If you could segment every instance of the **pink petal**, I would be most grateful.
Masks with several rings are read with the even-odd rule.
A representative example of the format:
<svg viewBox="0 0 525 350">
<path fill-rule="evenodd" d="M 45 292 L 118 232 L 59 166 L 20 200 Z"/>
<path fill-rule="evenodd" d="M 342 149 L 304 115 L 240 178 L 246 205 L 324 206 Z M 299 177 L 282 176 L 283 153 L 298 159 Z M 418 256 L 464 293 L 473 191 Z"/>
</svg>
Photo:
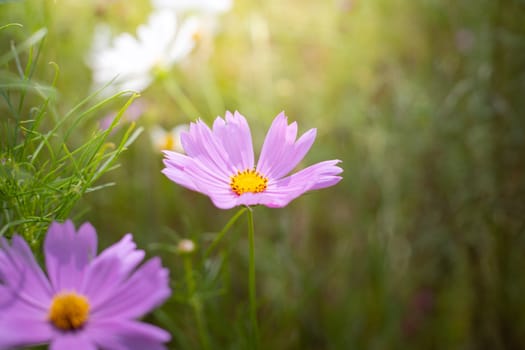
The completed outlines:
<svg viewBox="0 0 525 350">
<path fill-rule="evenodd" d="M 213 127 L 213 132 L 222 144 L 229 157 L 229 162 L 238 170 L 243 170 L 253 168 L 254 164 L 254 157 L 253 146 L 250 128 L 245 118 L 239 113 L 236 110 L 233 116 L 230 112 L 226 112 L 225 120 L 219 117 L 215 121 Z"/>
<path fill-rule="evenodd" d="M 110 295 L 102 304 L 95 305 L 91 314 L 93 322 L 97 322 L 101 320 L 116 318 L 124 319 L 128 319 L 141 317 L 165 301 L 170 296 L 171 292 L 169 285 L 169 274 L 167 269 L 162 268 L 159 258 L 153 258 L 146 263 L 130 275 L 131 276 L 117 286 L 112 286 Z M 105 288 L 106 286 L 100 284 L 99 288 Z"/>
<path fill-rule="evenodd" d="M 268 131 L 264 141 L 258 163 L 257 164 L 257 170 L 266 176 L 270 177 L 275 160 L 280 158 L 284 148 L 283 145 L 286 139 L 288 125 L 287 124 L 287 119 L 283 111 L 273 120 L 273 121 Z"/>
<path fill-rule="evenodd" d="M 87 336 L 86 332 L 82 331 L 76 332 L 58 333 L 51 343 L 49 347 L 50 350 L 97 350 L 95 343 Z"/>
<path fill-rule="evenodd" d="M 239 202 L 239 197 L 230 190 L 220 191 L 210 192 L 209 196 L 215 206 L 220 209 L 230 209 L 236 206 L 244 204 Z"/>
<path fill-rule="evenodd" d="M 84 282 L 79 292 L 88 297 L 91 309 L 97 309 L 100 305 L 113 296 L 114 291 L 122 282 L 127 276 L 122 272 L 121 262 L 117 257 L 113 256 L 114 257 L 104 257 L 95 260 L 86 271 L 84 278 Z"/>
<path fill-rule="evenodd" d="M 230 207 L 230 201 L 234 199 L 234 195 L 229 186 L 230 177 L 220 177 L 223 175 L 214 173 L 212 169 L 208 168 L 203 163 L 189 157 L 178 155 L 173 155 L 165 151 L 169 158 L 164 161 L 166 168 L 162 171 L 168 178 L 177 183 L 188 188 L 206 195 L 210 197 L 216 206 L 220 208 Z"/>
<path fill-rule="evenodd" d="M 290 173 L 299 163 L 310 149 L 316 137 L 316 129 L 310 129 L 295 142 L 289 143 L 287 140 L 281 147 L 283 150 L 281 157 L 274 159 L 271 171 L 267 176 L 274 179 L 278 179 Z"/>
<path fill-rule="evenodd" d="M 79 291 L 88 296 L 93 308 L 97 308 L 100 304 L 104 302 L 113 295 L 115 289 L 119 287 L 128 277 L 131 272 L 144 258 L 144 251 L 136 249 L 136 245 L 133 241 L 132 234 L 126 234 L 120 241 L 107 248 L 98 256 L 93 261 L 87 269 L 81 286 Z"/>
<path fill-rule="evenodd" d="M 206 165 L 215 173 L 220 174 L 223 176 L 229 176 L 234 170 L 233 165 L 229 163 L 228 155 L 221 143 L 216 137 L 205 123 L 200 120 L 195 123 L 191 123 L 189 131 L 181 133 L 181 142 L 186 153 L 190 157 Z"/>
<path fill-rule="evenodd" d="M 225 175 L 218 173 L 212 168 L 208 166 L 210 164 L 182 155 L 168 154 L 169 158 L 164 161 L 166 167 L 163 172 L 174 181 L 186 187 L 192 187 L 192 189 L 206 193 L 204 184 L 219 186 L 223 186 L 229 184 L 230 175 Z"/>
<path fill-rule="evenodd" d="M 52 326 L 47 322 L 42 321 L 42 319 L 28 318 L 23 317 L 23 315 L 18 315 L 15 313 L 9 313 L 0 315 L 0 349 L 12 349 L 39 344 L 47 342 L 51 339 L 53 332 Z"/>
<path fill-rule="evenodd" d="M 162 343 L 168 342 L 171 338 L 170 334 L 160 328 L 144 323 L 136 321 L 122 320 L 106 320 L 95 322 L 86 327 L 86 332 L 92 340 L 96 343 L 99 348 L 117 350 L 162 350 L 167 348 Z"/>
<path fill-rule="evenodd" d="M 309 190 L 324 188 L 339 182 L 342 178 L 338 176 L 343 170 L 339 167 L 335 165 L 341 161 L 337 160 L 330 160 L 317 163 L 289 176 L 279 180 L 270 185 L 274 191 L 293 191 L 299 187 L 305 186 Z"/>
<path fill-rule="evenodd" d="M 316 129 L 310 129 L 296 141 L 297 131 L 297 125 L 295 122 L 288 125 L 286 117 L 284 113 L 280 113 L 274 120 L 268 132 L 264 142 L 257 168 L 262 174 L 271 179 L 278 179 L 292 171 L 304 157 L 311 147 L 316 137 Z"/>
<path fill-rule="evenodd" d="M 237 205 L 253 206 L 258 205 L 264 205 L 268 207 L 284 207 L 289 202 L 288 195 L 271 193 L 266 191 L 261 193 L 245 193 L 238 197 L 236 204 Z"/>
<path fill-rule="evenodd" d="M 17 235 L 12 237 L 12 245 L 10 246 L 5 238 L 1 238 L 0 243 L 0 280 L 3 285 L 2 293 L 0 297 L 11 299 L 16 293 L 16 298 L 23 300 L 26 303 L 37 309 L 46 309 L 52 297 L 53 292 L 50 284 L 40 267 L 37 263 L 28 245 L 24 239 Z M 0 313 L 4 306 L 9 306 L 0 303 Z M 0 300 L 1 302 L 6 300 Z"/>
<path fill-rule="evenodd" d="M 61 224 L 54 221 L 50 226 L 44 243 L 45 259 L 48 275 L 54 289 L 58 292 L 65 289 L 79 289 L 83 273 L 90 260 L 96 256 L 97 243 L 96 230 L 88 223 L 83 224 L 76 233 L 73 222 L 69 220 Z"/>
<path fill-rule="evenodd" d="M 168 178 L 174 182 L 191 190 L 196 191 L 198 190 L 194 182 L 192 177 L 189 176 L 184 172 L 185 168 L 195 161 L 191 158 L 177 152 L 167 151 L 163 151 L 166 158 L 163 161 L 166 167 L 161 172 L 165 174 Z"/>
<path fill-rule="evenodd" d="M 342 169 L 336 165 L 340 160 L 332 160 L 315 164 L 292 175 L 269 184 L 265 192 L 258 194 L 258 203 L 270 207 L 284 207 L 294 199 L 311 190 L 327 187 L 335 184 L 341 180 L 341 177 L 336 175 L 341 173 Z"/>
<path fill-rule="evenodd" d="M 162 171 L 170 180 L 191 190 L 196 191 L 208 196 L 217 207 L 223 209 L 228 209 L 236 205 L 236 196 L 231 190 L 229 185 L 230 177 L 222 178 L 217 174 L 200 162 L 189 157 L 178 154 L 173 154 L 167 151 L 164 153 L 169 157 L 163 161 L 166 166 Z"/>
</svg>

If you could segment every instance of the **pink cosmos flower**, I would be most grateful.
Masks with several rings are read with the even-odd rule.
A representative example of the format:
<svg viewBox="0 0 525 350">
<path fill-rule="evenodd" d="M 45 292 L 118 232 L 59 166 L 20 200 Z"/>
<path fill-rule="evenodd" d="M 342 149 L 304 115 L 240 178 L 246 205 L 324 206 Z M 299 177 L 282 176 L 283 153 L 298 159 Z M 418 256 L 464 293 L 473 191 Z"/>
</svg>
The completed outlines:
<svg viewBox="0 0 525 350">
<path fill-rule="evenodd" d="M 340 160 L 329 160 L 315 164 L 289 176 L 285 176 L 292 171 L 304 157 L 315 140 L 317 129 L 311 129 L 297 139 L 297 124 L 294 122 L 288 125 L 287 118 L 283 111 L 275 118 L 266 136 L 257 165 L 255 165 L 251 133 L 245 118 L 238 112 L 233 113 L 227 112 L 225 119 L 216 118 L 212 129 L 199 119 L 196 123 L 191 123 L 189 131 L 181 134 L 181 141 L 186 155 L 166 150 L 164 162 L 166 167 L 162 172 L 171 180 L 189 189 L 208 195 L 217 208 L 226 209 L 241 205 L 251 206 L 259 204 L 271 207 L 284 207 L 291 201 L 307 191 L 325 188 L 336 184 L 342 179 L 339 175 L 343 170 L 336 165 Z"/>
<path fill-rule="evenodd" d="M 14 235 L 11 246 L 3 236 L 0 241 L 0 350 L 49 343 L 52 350 L 143 349 L 154 350 L 165 349 L 163 343 L 169 341 L 170 335 L 162 329 L 136 320 L 166 300 L 171 293 L 168 278 L 168 271 L 162 267 L 159 258 L 154 258 L 137 268 L 144 257 L 144 251 L 137 250 L 130 233 L 97 256 L 97 235 L 95 229 L 87 222 L 76 231 L 71 220 L 63 224 L 51 223 L 44 244 L 46 275 L 38 265 L 27 243 L 20 236 Z"/>
</svg>

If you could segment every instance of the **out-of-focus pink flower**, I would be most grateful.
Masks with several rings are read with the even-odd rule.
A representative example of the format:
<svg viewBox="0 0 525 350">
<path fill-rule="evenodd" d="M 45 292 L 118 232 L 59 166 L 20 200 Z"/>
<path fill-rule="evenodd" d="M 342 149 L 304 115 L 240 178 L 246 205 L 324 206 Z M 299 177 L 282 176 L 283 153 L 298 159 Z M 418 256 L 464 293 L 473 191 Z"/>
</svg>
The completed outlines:
<svg viewBox="0 0 525 350">
<path fill-rule="evenodd" d="M 142 316 L 165 301 L 170 295 L 168 270 L 162 267 L 159 257 L 151 259 L 139 267 L 145 256 L 143 250 L 137 250 L 131 234 L 127 234 L 118 242 L 97 255 L 97 235 L 95 229 L 88 223 L 83 224 L 77 231 L 70 220 L 62 224 L 52 223 L 45 238 L 44 247 L 47 275 L 41 269 L 24 239 L 15 234 L 10 245 L 4 237 L 0 238 L 0 349 L 10 349 L 46 343 L 54 350 L 88 349 L 165 349 L 164 343 L 170 340 L 170 334 L 155 326 L 139 321 Z"/>
<path fill-rule="evenodd" d="M 113 128 L 113 132 L 117 130 L 125 123 L 135 121 L 142 116 L 145 108 L 145 104 L 140 101 L 135 101 L 129 105 L 129 106 L 123 114 L 120 120 L 118 125 Z M 106 130 L 110 127 L 118 113 L 116 112 L 111 112 L 100 120 L 99 124 L 101 130 Z"/>
</svg>

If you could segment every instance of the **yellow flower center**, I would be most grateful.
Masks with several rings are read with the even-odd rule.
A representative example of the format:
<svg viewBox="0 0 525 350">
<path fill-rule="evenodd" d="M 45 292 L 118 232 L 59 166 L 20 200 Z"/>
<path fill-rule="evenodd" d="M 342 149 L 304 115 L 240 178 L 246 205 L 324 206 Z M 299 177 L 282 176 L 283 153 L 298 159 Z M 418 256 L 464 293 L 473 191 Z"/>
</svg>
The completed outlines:
<svg viewBox="0 0 525 350">
<path fill-rule="evenodd" d="M 167 134 L 165 137 L 165 139 L 163 140 L 161 149 L 165 149 L 170 150 L 174 149 L 176 142 L 175 138 L 171 134 Z"/>
<path fill-rule="evenodd" d="M 197 42 L 201 41 L 203 36 L 201 31 L 200 30 L 196 30 L 192 35 L 192 39 L 196 42 Z"/>
<path fill-rule="evenodd" d="M 62 330 L 68 331 L 71 330 L 75 330 L 83 326 L 88 319 L 90 306 L 86 297 L 72 292 L 68 292 L 66 293 L 58 293 L 53 299 L 49 311 L 48 318 L 54 326 Z"/>
<path fill-rule="evenodd" d="M 238 171 L 237 174 L 231 177 L 230 186 L 233 192 L 234 192 L 238 195 L 242 195 L 242 194 L 247 192 L 258 193 L 265 191 L 267 187 L 268 179 L 262 175 L 254 169 L 248 169 L 243 171 Z"/>
</svg>

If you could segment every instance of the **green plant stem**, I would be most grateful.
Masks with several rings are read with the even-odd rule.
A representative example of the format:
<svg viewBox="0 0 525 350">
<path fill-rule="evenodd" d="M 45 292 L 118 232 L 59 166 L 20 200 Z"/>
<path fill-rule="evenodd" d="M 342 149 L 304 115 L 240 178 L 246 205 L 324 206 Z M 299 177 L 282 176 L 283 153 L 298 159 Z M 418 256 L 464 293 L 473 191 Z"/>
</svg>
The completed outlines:
<svg viewBox="0 0 525 350">
<path fill-rule="evenodd" d="M 252 208 L 248 208 L 248 225 L 249 247 L 249 287 L 250 309 L 250 315 L 252 327 L 252 348 L 257 350 L 259 343 L 259 334 L 257 318 L 257 311 L 256 288 L 255 254 L 254 233 L 254 228 L 253 213 Z"/>
<path fill-rule="evenodd" d="M 242 207 L 227 223 L 223 228 L 215 237 L 211 244 L 205 252 L 204 257 L 205 258 L 209 256 L 209 255 L 216 246 L 231 227 L 244 212 L 248 210 L 248 208 L 246 207 Z"/>
<path fill-rule="evenodd" d="M 163 81 L 167 91 L 170 95 L 180 107 L 183 112 L 191 119 L 195 119 L 201 116 L 199 111 L 186 95 L 177 83 L 172 79 L 168 78 L 164 78 Z"/>
<path fill-rule="evenodd" d="M 206 96 L 206 101 L 208 102 L 208 106 L 211 116 L 213 116 L 222 113 L 225 109 L 224 102 L 217 83 L 214 72 L 211 70 L 209 65 L 203 65 L 201 72 L 200 79 L 202 82 L 202 87 L 203 91 Z"/>
<path fill-rule="evenodd" d="M 184 263 L 186 283 L 187 285 L 188 300 L 194 312 L 202 348 L 206 350 L 210 348 L 210 346 L 208 334 L 203 317 L 202 310 L 202 305 L 201 301 L 198 296 L 195 292 L 195 282 L 193 276 L 193 269 L 191 257 L 189 254 L 184 254 Z"/>
</svg>

